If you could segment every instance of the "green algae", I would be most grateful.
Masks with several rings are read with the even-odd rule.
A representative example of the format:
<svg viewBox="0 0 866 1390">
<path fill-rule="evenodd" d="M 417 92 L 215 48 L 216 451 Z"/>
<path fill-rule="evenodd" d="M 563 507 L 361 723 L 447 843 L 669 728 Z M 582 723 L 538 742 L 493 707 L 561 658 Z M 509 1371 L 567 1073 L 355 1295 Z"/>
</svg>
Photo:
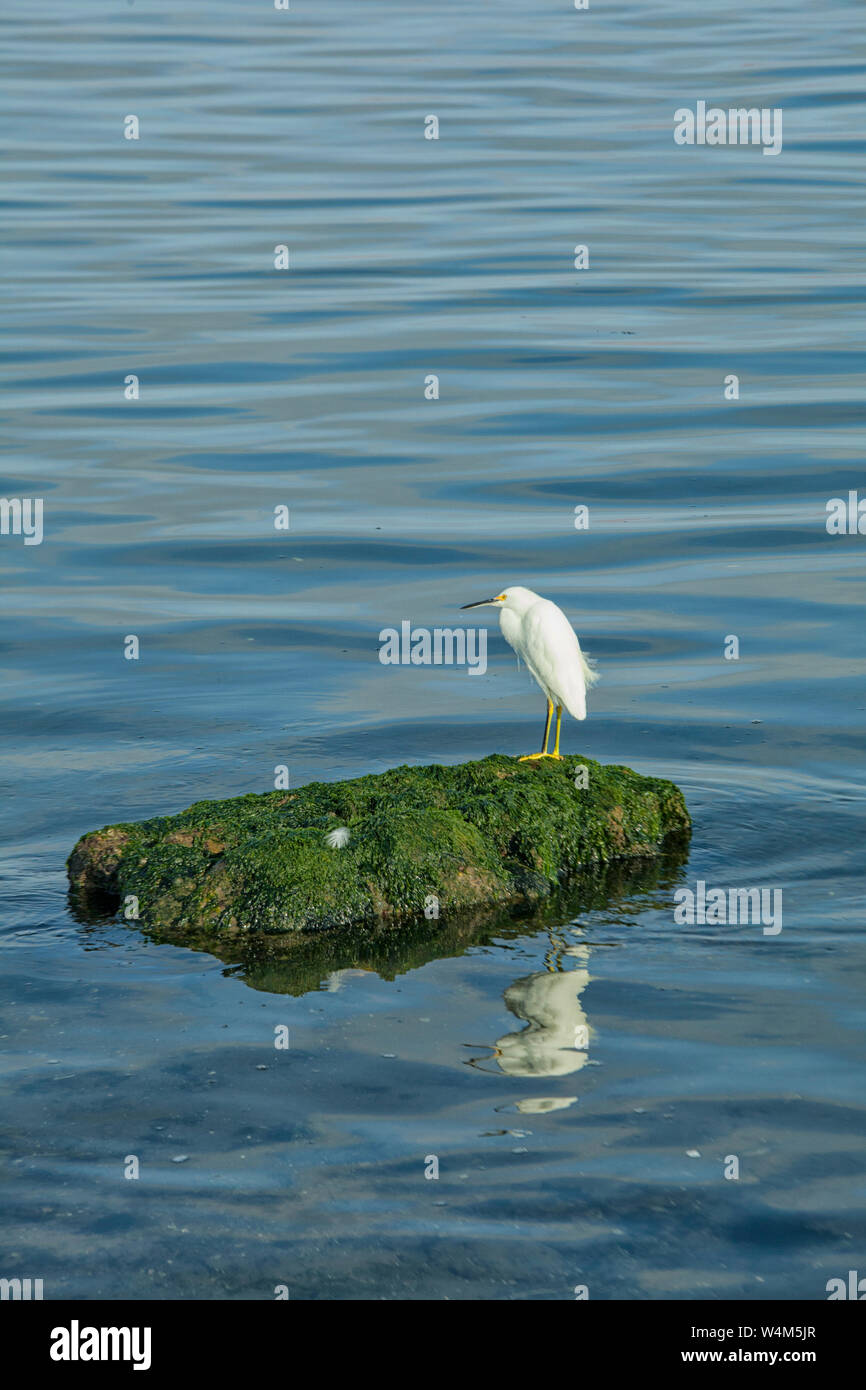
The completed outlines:
<svg viewBox="0 0 866 1390">
<path fill-rule="evenodd" d="M 175 816 L 106 827 L 81 838 L 67 861 L 72 893 L 78 903 L 136 904 L 135 924 L 170 930 L 175 938 L 202 932 L 233 938 L 247 933 L 291 933 L 416 920 L 435 911 L 443 919 L 474 908 L 537 904 L 580 875 L 617 861 L 653 857 L 674 839 L 688 836 L 690 821 L 682 794 L 673 783 L 575 757 L 528 763 L 499 755 L 457 766 L 399 767 L 381 774 L 220 801 L 201 801 Z M 343 825 L 350 831 L 349 844 L 339 850 L 326 845 L 327 832 Z"/>
</svg>

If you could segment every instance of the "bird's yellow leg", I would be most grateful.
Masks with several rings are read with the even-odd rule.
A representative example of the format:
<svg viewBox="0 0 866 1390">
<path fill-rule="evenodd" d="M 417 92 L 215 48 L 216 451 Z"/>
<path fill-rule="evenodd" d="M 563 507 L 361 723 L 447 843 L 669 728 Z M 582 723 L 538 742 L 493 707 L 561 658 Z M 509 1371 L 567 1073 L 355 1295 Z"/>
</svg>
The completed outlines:
<svg viewBox="0 0 866 1390">
<path fill-rule="evenodd" d="M 549 738 L 550 729 L 553 711 L 553 704 L 548 699 L 547 706 L 547 713 L 544 737 L 541 751 L 542 755 L 546 754 Z"/>
<path fill-rule="evenodd" d="M 562 713 L 562 705 L 557 705 L 557 715 L 555 741 L 555 746 L 552 755 L 555 758 L 560 758 L 559 748 Z"/>
<path fill-rule="evenodd" d="M 541 752 L 535 754 L 522 756 L 518 760 L 522 761 L 529 760 L 536 760 L 543 757 L 554 756 L 547 753 L 547 747 L 554 705 L 548 699 L 547 706 L 547 716 L 542 748 Z"/>
</svg>

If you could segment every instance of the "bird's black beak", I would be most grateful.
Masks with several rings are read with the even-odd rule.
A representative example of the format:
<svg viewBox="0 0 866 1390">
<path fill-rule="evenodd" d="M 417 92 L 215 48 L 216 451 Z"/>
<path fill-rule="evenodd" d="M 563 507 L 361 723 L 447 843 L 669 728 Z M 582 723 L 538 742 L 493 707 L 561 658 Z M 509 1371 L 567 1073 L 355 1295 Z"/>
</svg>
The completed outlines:
<svg viewBox="0 0 866 1390">
<path fill-rule="evenodd" d="M 474 608 L 481 606 L 491 605 L 495 603 L 495 598 L 487 598 L 489 599 L 474 602 L 461 606 L 461 611 Z"/>
</svg>

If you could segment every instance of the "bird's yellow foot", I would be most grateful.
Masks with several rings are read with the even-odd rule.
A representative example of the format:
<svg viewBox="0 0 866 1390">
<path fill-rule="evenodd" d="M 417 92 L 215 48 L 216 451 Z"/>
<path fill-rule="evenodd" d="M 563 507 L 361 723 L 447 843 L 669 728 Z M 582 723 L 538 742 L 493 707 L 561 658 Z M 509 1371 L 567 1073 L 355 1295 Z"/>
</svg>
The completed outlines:
<svg viewBox="0 0 866 1390">
<path fill-rule="evenodd" d="M 550 758 L 558 760 L 562 760 L 562 755 L 558 753 L 539 752 L 529 755 L 523 755 L 518 758 L 519 761 L 529 761 L 538 760 L 542 758 Z"/>
</svg>

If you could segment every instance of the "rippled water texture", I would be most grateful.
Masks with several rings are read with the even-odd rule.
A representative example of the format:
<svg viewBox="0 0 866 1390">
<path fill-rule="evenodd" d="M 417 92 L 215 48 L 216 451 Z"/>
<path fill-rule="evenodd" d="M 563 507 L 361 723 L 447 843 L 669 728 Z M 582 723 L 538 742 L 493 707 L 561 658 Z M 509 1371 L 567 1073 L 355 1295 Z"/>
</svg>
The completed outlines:
<svg viewBox="0 0 866 1390">
<path fill-rule="evenodd" d="M 3 596 L 2 1226 L 2 1275 L 43 1277 L 46 1298 L 270 1298 L 281 1283 L 297 1298 L 571 1299 L 578 1284 L 600 1299 L 824 1298 L 827 1279 L 866 1269 L 864 1146 L 864 536 L 827 534 L 826 501 L 866 487 L 863 466 L 864 15 L 861 3 L 768 0 L 749 6 L 501 0 L 294 0 L 288 15 L 259 0 L 46 3 L 3 17 L 5 495 L 44 498 L 44 543 L 0 537 Z M 377 634 L 385 626 L 455 624 L 458 606 L 510 583 L 526 583 L 563 605 L 603 673 L 585 726 L 565 722 L 564 747 L 679 781 L 696 821 L 690 859 L 617 880 L 552 917 L 338 945 L 298 960 L 236 960 L 154 941 L 122 922 L 81 923 L 67 911 L 64 857 L 86 829 L 272 786 L 277 763 L 294 782 L 535 748 L 544 705 L 491 623 L 488 672 L 380 665 Z M 673 111 L 696 103 L 783 108 L 783 152 L 674 145 Z M 673 891 L 696 885 L 783 889 L 784 928 L 674 922 Z M 140 637 L 140 661 L 123 660 L 126 635 Z M 126 115 L 139 116 L 140 140 L 122 138 Z M 273 529 L 278 504 L 290 507 L 291 530 Z M 140 401 L 123 399 L 128 374 L 140 377 Z M 278 244 L 290 248 L 290 270 L 273 269 Z M 589 246 L 589 270 L 573 269 L 577 244 Z M 139 1157 L 140 1180 L 123 1179 L 126 1156 Z"/>
</svg>

